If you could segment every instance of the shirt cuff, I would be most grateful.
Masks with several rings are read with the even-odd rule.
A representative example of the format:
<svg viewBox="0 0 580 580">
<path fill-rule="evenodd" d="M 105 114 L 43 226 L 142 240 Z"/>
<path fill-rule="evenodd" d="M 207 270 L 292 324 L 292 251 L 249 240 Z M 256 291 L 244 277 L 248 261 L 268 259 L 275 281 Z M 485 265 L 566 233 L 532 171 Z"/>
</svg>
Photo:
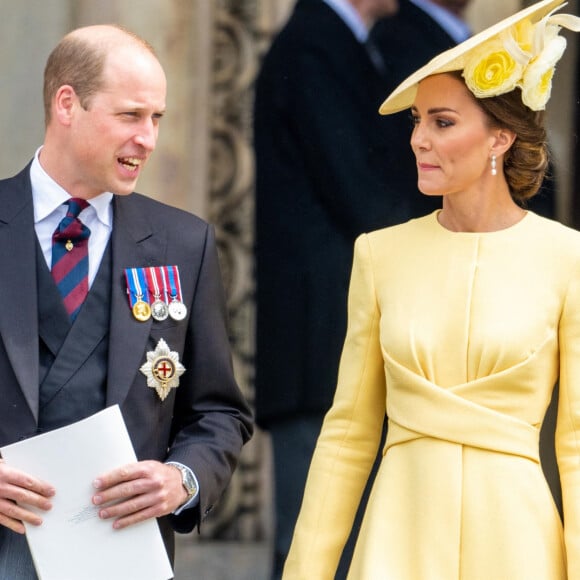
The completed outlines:
<svg viewBox="0 0 580 580">
<path fill-rule="evenodd" d="M 195 507 L 199 502 L 199 486 L 198 481 L 193 471 L 187 466 L 179 462 L 171 461 L 166 463 L 166 465 L 178 465 L 186 469 L 190 473 L 193 478 L 195 482 L 197 492 L 188 500 L 174 511 L 172 515 L 179 515 L 183 511 L 187 509 Z"/>
</svg>

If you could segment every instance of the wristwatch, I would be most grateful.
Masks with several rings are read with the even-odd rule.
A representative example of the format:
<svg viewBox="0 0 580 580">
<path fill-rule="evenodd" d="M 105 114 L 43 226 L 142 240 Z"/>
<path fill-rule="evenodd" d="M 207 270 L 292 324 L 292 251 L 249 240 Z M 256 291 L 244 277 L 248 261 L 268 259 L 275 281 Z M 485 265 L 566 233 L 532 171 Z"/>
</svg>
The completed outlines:
<svg viewBox="0 0 580 580">
<path fill-rule="evenodd" d="M 185 503 L 195 496 L 197 492 L 197 487 L 195 479 L 190 469 L 181 464 L 173 462 L 168 462 L 167 465 L 170 465 L 178 469 L 181 473 L 182 480 L 182 484 L 188 494 L 187 499 Z"/>
</svg>

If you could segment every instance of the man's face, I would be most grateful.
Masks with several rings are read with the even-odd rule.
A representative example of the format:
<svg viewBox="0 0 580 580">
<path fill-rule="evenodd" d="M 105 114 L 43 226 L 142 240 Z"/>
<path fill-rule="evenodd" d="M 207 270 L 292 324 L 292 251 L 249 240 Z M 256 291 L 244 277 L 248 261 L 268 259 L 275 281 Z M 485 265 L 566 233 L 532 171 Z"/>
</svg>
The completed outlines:
<svg viewBox="0 0 580 580">
<path fill-rule="evenodd" d="M 374 0 L 374 18 L 380 18 L 394 15 L 398 11 L 399 5 L 398 0 Z"/>
<path fill-rule="evenodd" d="M 84 110 L 78 102 L 71 124 L 69 158 L 66 178 L 68 190 L 88 199 L 106 191 L 121 195 L 130 194 L 135 188 L 137 180 L 156 144 L 160 119 L 165 110 L 166 80 L 161 66 L 151 53 L 128 45 L 119 49 L 107 58 L 104 69 L 104 86 L 91 97 Z"/>
<path fill-rule="evenodd" d="M 445 8 L 451 12 L 458 15 L 462 15 L 470 1 L 471 0 L 431 0 L 433 3 Z"/>
</svg>

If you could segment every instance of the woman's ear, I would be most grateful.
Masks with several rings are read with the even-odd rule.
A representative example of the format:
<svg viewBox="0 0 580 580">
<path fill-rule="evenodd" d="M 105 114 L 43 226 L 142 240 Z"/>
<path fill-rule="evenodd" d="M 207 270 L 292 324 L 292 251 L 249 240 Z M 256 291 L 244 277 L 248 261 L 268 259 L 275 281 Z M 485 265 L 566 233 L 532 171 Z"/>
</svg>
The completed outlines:
<svg viewBox="0 0 580 580">
<path fill-rule="evenodd" d="M 494 143 L 492 150 L 496 155 L 502 155 L 506 153 L 510 148 L 514 142 L 517 136 L 515 132 L 507 129 L 498 129 L 495 134 Z"/>
</svg>

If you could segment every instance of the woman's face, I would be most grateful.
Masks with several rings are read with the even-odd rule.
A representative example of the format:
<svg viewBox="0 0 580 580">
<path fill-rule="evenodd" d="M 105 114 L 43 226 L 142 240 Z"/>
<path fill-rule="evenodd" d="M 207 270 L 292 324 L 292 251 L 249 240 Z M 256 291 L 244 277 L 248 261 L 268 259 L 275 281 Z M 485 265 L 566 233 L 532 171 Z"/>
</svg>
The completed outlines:
<svg viewBox="0 0 580 580">
<path fill-rule="evenodd" d="M 482 190 L 491 178 L 490 163 L 491 152 L 498 131 L 491 128 L 484 113 L 477 104 L 476 100 L 461 80 L 450 74 L 439 74 L 427 78 L 420 82 L 414 105 L 411 109 L 414 127 L 411 139 L 411 146 L 416 157 L 418 173 L 418 189 L 426 195 L 447 195 L 475 190 Z"/>
</svg>

